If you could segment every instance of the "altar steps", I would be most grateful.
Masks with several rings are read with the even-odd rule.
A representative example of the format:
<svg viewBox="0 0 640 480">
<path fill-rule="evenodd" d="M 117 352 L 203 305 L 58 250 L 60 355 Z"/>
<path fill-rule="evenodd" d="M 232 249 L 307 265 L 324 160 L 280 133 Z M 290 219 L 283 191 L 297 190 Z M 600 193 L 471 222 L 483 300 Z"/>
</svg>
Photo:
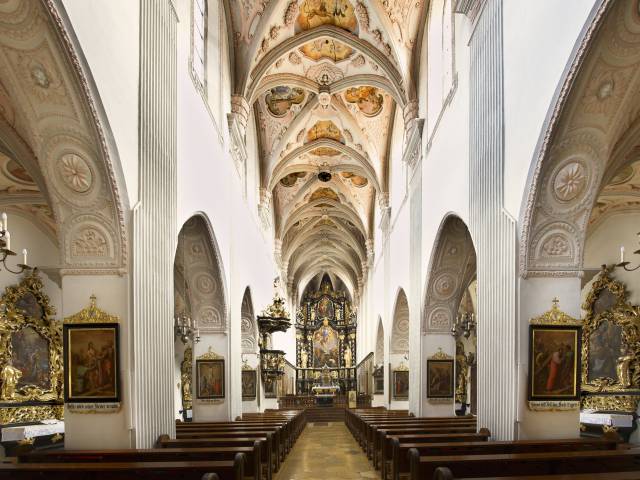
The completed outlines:
<svg viewBox="0 0 640 480">
<path fill-rule="evenodd" d="M 307 422 L 345 422 L 345 409 L 340 407 L 306 407 L 306 418 Z"/>
</svg>

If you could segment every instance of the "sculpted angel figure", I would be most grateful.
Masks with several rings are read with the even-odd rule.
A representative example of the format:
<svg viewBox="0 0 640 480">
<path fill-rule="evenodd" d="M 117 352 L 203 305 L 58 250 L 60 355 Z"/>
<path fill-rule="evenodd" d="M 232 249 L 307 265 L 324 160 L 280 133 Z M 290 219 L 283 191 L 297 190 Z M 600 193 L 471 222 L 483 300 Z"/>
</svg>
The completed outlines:
<svg viewBox="0 0 640 480">
<path fill-rule="evenodd" d="M 634 357 L 632 354 L 629 354 L 626 348 L 622 346 L 621 351 L 621 356 L 617 360 L 616 370 L 619 384 L 624 388 L 630 387 L 632 383 L 631 378 L 630 364 Z"/>
<path fill-rule="evenodd" d="M 19 380 L 22 376 L 22 372 L 18 369 L 7 363 L 0 373 L 2 380 L 2 388 L 0 394 L 2 400 L 10 400 L 14 399 L 16 386 Z"/>
</svg>

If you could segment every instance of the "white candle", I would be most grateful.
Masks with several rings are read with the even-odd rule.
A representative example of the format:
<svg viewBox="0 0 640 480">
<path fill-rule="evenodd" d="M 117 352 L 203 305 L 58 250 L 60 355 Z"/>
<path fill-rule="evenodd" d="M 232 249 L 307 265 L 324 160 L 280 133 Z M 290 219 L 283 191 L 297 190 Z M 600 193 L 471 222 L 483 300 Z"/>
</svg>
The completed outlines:
<svg viewBox="0 0 640 480">
<path fill-rule="evenodd" d="M 24 265 L 28 265 L 27 261 L 27 257 L 28 253 L 27 249 L 23 249 L 22 251 L 23 257 L 23 263 Z"/>
<path fill-rule="evenodd" d="M 10 232 L 8 231 L 6 231 L 5 236 L 6 246 L 4 247 L 8 250 L 12 249 L 11 248 L 10 243 Z"/>
<path fill-rule="evenodd" d="M 625 252 L 624 246 L 620 246 L 620 263 L 623 263 L 624 261 L 624 250 Z"/>
<path fill-rule="evenodd" d="M 7 230 L 8 225 L 7 218 L 8 218 L 6 212 L 3 212 L 1 216 L 2 220 L 1 230 Z"/>
</svg>

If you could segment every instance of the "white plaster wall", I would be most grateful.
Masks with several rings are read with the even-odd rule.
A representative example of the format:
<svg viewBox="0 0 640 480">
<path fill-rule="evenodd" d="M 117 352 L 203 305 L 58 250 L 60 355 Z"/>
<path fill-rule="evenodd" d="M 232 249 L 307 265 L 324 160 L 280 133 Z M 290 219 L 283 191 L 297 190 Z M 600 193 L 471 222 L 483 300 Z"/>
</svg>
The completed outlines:
<svg viewBox="0 0 640 480">
<path fill-rule="evenodd" d="M 505 207 L 511 215 L 518 219 L 530 168 L 536 146 L 541 134 L 542 126 L 563 73 L 580 32 L 595 2 L 591 0 L 566 0 L 559 2 L 552 0 L 540 0 L 533 2 L 503 1 L 504 39 L 504 103 L 505 125 Z"/>
<path fill-rule="evenodd" d="M 91 75 L 95 81 L 113 134 L 123 172 L 129 204 L 134 206 L 138 197 L 138 90 L 139 68 L 139 2 L 128 0 L 58 0 L 64 5 L 89 66 Z"/>
<path fill-rule="evenodd" d="M 41 270 L 40 275 L 43 282 L 44 291 L 49 297 L 51 304 L 56 310 L 55 318 L 61 319 L 62 305 L 62 292 L 57 277 L 59 261 L 59 251 L 56 243 L 52 237 L 44 232 L 38 224 L 38 220 L 31 216 L 13 209 L 5 209 L 8 216 L 8 223 L 11 239 L 11 249 L 19 255 L 7 259 L 7 263 L 11 269 L 17 270 L 16 264 L 22 263 L 22 250 L 26 248 L 28 252 L 28 261 L 29 265 L 37 267 Z M 0 270 L 0 292 L 4 292 L 5 287 L 18 284 L 24 275 L 16 275 L 6 271 L 3 266 Z M 53 280 L 47 273 L 50 269 Z"/>
</svg>

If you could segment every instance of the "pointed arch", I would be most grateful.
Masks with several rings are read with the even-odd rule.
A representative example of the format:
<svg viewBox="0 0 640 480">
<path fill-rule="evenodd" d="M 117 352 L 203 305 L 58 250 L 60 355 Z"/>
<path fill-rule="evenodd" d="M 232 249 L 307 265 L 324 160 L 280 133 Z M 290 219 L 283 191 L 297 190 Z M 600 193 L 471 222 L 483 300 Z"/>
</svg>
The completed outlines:
<svg viewBox="0 0 640 480">
<path fill-rule="evenodd" d="M 376 341 L 374 357 L 374 363 L 377 365 L 382 365 L 385 363 L 384 354 L 384 327 L 381 316 L 378 316 L 377 330 L 376 335 Z"/>
<path fill-rule="evenodd" d="M 396 297 L 393 313 L 393 319 L 391 331 L 390 352 L 393 354 L 407 354 L 409 350 L 409 306 L 407 297 L 405 293 L 404 289 L 400 288 Z"/>
<path fill-rule="evenodd" d="M 185 286 L 185 290 L 191 306 L 191 316 L 196 321 L 201 332 L 206 333 L 223 332 L 227 331 L 228 306 L 224 273 L 218 246 L 207 218 L 204 214 L 200 213 L 189 218 L 182 227 L 178 236 L 178 243 L 175 256 L 176 270 L 181 271 Z"/>
<path fill-rule="evenodd" d="M 472 238 L 467 226 L 461 218 L 452 213 L 448 213 L 441 222 L 433 247 L 428 270 L 424 301 L 422 328 L 422 333 L 446 333 L 450 331 L 458 311 L 459 304 L 466 289 L 476 274 L 476 253 Z"/>
<path fill-rule="evenodd" d="M 257 353 L 258 349 L 258 341 L 256 317 L 255 317 L 251 293 L 250 287 L 247 286 L 244 293 L 241 306 L 241 345 L 242 353 L 251 354 Z"/>
</svg>

